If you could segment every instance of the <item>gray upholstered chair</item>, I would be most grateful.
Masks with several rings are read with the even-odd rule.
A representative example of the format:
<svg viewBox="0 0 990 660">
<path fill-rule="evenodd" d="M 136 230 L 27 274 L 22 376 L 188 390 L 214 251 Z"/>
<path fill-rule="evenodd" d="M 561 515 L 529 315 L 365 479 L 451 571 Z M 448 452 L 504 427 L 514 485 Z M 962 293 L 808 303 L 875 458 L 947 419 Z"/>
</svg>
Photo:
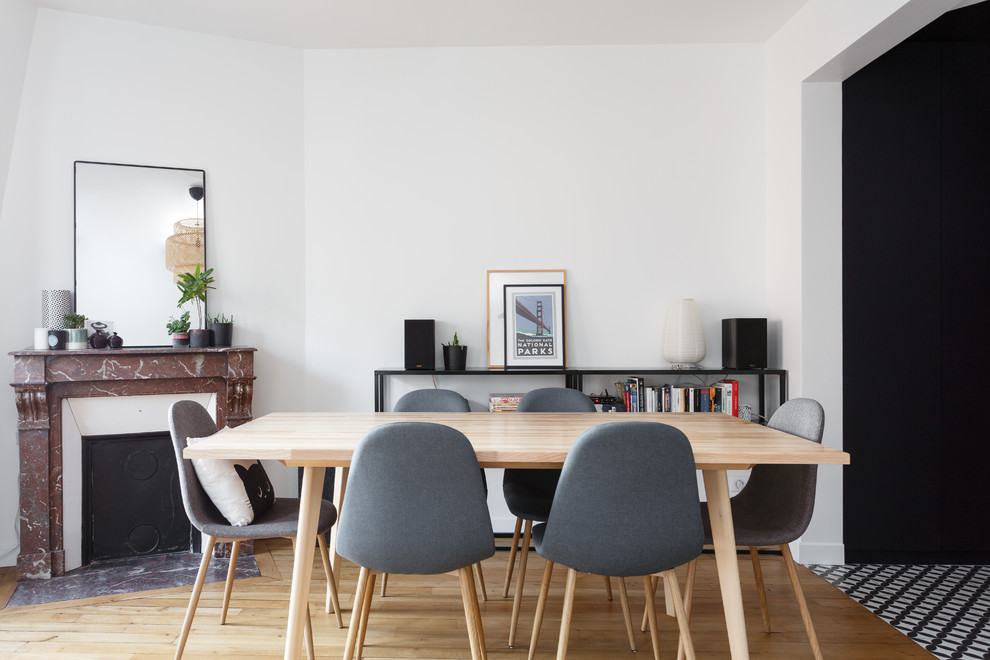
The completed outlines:
<svg viewBox="0 0 990 660">
<path fill-rule="evenodd" d="M 731 499 L 732 517 L 737 545 L 749 547 L 765 630 L 771 632 L 769 614 L 758 549 L 762 547 L 776 547 L 781 552 L 815 658 L 822 659 L 821 651 L 788 544 L 798 539 L 807 529 L 814 509 L 817 471 L 817 465 L 759 465 L 754 467 L 744 488 Z M 770 418 L 767 426 L 821 444 L 824 428 L 824 410 L 817 401 L 807 398 L 797 398 L 785 402 Z M 702 515 L 706 544 L 712 544 L 711 526 L 707 506 L 702 506 Z M 690 607 L 693 572 L 692 566 L 688 587 L 688 609 Z"/>
<path fill-rule="evenodd" d="M 503 597 L 507 597 L 512 577 L 521 531 L 525 522 L 519 561 L 519 570 L 510 623 L 509 646 L 514 646 L 533 523 L 547 521 L 560 473 L 558 469 L 505 469 L 503 479 L 503 494 L 507 507 L 516 518 L 503 590 Z M 590 398 L 578 390 L 559 387 L 533 389 L 523 396 L 517 407 L 517 412 L 595 412 L 595 407 Z M 611 600 L 611 591 L 606 577 L 606 584 Z"/>
<path fill-rule="evenodd" d="M 182 457 L 189 438 L 201 438 L 215 434 L 218 430 L 207 410 L 197 402 L 185 400 L 172 403 L 168 413 L 170 430 L 177 462 L 184 508 L 192 526 L 206 536 L 201 564 L 196 578 L 177 646 L 176 659 L 181 658 L 188 637 L 215 545 L 224 542 L 232 542 L 230 562 L 225 585 L 220 617 L 221 625 L 225 623 L 235 572 L 240 542 L 244 540 L 283 537 L 292 539 L 294 545 L 298 526 L 299 500 L 294 498 L 277 498 L 272 506 L 247 526 L 232 526 L 217 509 L 201 485 L 191 460 Z M 336 509 L 332 503 L 324 500 L 321 505 L 317 538 L 339 628 L 343 627 L 336 587 L 327 549 L 322 533 L 330 528 L 337 519 Z M 311 623 L 307 611 L 306 634 L 308 657 L 314 657 Z"/>
<path fill-rule="evenodd" d="M 400 397 L 393 408 L 393 412 L 470 412 L 469 402 L 457 392 L 445 389 L 417 389 L 409 392 Z"/>
<path fill-rule="evenodd" d="M 421 389 L 411 391 L 403 395 L 396 403 L 393 408 L 393 412 L 470 412 L 470 404 L 465 398 L 455 391 L 443 389 Z M 472 567 L 477 577 L 482 598 L 487 601 L 487 595 L 481 562 Z M 384 597 L 386 592 L 388 573 L 383 573 L 381 579 L 380 596 Z M 487 483 L 483 467 L 481 473 L 487 496 Z"/>
<path fill-rule="evenodd" d="M 659 658 L 659 644 L 651 575 L 660 573 L 669 581 L 681 639 L 690 659 L 695 656 L 674 569 L 697 558 L 702 549 L 703 536 L 694 457 L 689 441 L 679 429 L 656 422 L 621 422 L 603 424 L 589 429 L 576 440 L 566 458 L 547 523 L 534 527 L 533 537 L 537 551 L 546 561 L 528 657 L 534 658 L 554 564 L 559 563 L 569 568 L 558 648 L 558 659 L 565 658 L 573 609 L 577 572 L 617 577 L 622 606 L 631 647 L 635 648 L 624 582 L 625 577 L 642 576 L 655 658 Z"/>
<path fill-rule="evenodd" d="M 460 431 L 438 424 L 423 422 L 396 422 L 373 428 L 358 443 L 352 459 L 337 540 L 338 554 L 361 567 L 353 608 L 352 620 L 343 657 L 350 660 L 356 647 L 360 655 L 367 629 L 376 574 L 381 573 L 428 575 L 458 571 L 473 658 L 487 658 L 482 624 L 471 566 L 495 553 L 494 538 L 478 462 L 472 445 Z M 359 613 L 357 626 L 353 615 Z"/>
</svg>

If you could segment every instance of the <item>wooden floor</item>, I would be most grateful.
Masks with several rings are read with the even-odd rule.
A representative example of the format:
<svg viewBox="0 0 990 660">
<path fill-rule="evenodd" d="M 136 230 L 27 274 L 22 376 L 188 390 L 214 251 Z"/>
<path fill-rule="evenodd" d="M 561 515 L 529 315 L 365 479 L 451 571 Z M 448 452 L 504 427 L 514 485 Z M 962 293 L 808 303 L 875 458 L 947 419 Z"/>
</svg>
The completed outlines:
<svg viewBox="0 0 990 660">
<path fill-rule="evenodd" d="M 0 610 L 0 658 L 171 658 L 191 589 L 177 588 Z M 263 576 L 236 582 L 226 626 L 217 625 L 222 584 L 206 585 L 184 657 L 282 657 L 290 579 L 291 552 L 287 541 L 258 542 L 257 559 Z M 420 577 L 391 576 L 387 598 L 374 600 L 364 658 L 400 658 L 441 659 L 470 657 L 457 577 L 445 576 Z M 858 660 L 932 657 L 929 653 L 807 569 L 799 567 L 825 657 Z M 790 660 L 812 657 L 780 557 L 767 557 L 764 570 L 774 634 L 763 633 L 749 561 L 742 557 L 740 564 L 752 658 Z M 618 597 L 609 603 L 600 577 L 585 576 L 579 579 L 569 658 L 584 659 L 652 657 L 648 633 L 636 633 L 641 656 L 629 654 Z M 508 552 L 499 552 L 484 564 L 489 600 L 481 605 L 489 658 L 493 660 L 525 660 L 543 561 L 532 554 L 516 649 L 506 647 L 512 600 L 500 598 Z M 691 629 L 699 658 L 729 658 L 713 558 L 709 554 L 701 559 Z M 323 613 L 322 601 L 325 585 L 318 562 L 314 569 L 312 606 L 318 658 L 340 658 L 348 631 L 337 629 L 333 615 Z M 564 573 L 558 570 L 551 593 L 537 659 L 555 658 Z M 340 591 L 347 625 L 358 569 L 345 562 Z M 676 658 L 676 626 L 673 620 L 661 616 L 661 654 L 668 659 Z M 641 582 L 631 579 L 627 582 L 636 624 L 644 610 Z"/>
</svg>

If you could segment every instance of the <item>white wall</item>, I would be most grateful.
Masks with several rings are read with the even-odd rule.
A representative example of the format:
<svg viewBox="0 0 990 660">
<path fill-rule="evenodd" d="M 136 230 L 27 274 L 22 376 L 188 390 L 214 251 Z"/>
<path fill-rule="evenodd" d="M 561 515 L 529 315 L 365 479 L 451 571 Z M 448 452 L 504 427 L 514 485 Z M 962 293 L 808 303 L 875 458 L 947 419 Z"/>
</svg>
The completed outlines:
<svg viewBox="0 0 990 660">
<path fill-rule="evenodd" d="M 439 340 L 449 341 L 454 331 L 469 347 L 468 366 L 486 366 L 486 269 L 567 268 L 568 359 L 571 366 L 665 366 L 658 351 L 666 307 L 673 298 L 692 297 L 698 301 L 710 341 L 708 364 L 720 365 L 720 319 L 724 316 L 764 315 L 762 48 L 745 46 L 564 47 L 310 51 L 306 53 L 307 307 L 308 406 L 315 409 L 371 409 L 373 369 L 403 365 L 403 318 L 435 318 Z M 496 391 L 519 389 L 501 380 Z"/>
<path fill-rule="evenodd" d="M 23 85 L 35 20 L 35 7 L 27 0 L 11 0 L 0 4 L 0 209 L 4 201 L 12 147 L 16 131 Z M 13 565 L 18 549 L 18 448 L 16 440 L 16 416 L 13 393 L 0 396 L 0 428 L 4 429 L 0 443 L 0 565 Z M 18 271 L 28 263 L 23 256 L 32 252 L 34 243 L 40 240 L 30 223 L 9 222 L 0 215 L 0 230 L 4 237 L 0 242 L 0 278 L 4 283 L 0 300 L 5 319 L 11 318 L 8 311 L 26 305 L 29 299 L 37 301 L 41 294 L 11 285 L 19 280 Z M 7 350 L 31 344 L 21 338 L 11 344 L 10 323 L 0 323 L 0 345 L 6 349 L 0 351 L 0 369 L 11 375 L 14 361 L 5 355 Z M 40 320 L 40 300 L 37 313 Z"/>
<path fill-rule="evenodd" d="M 23 82 L 31 41 L 36 10 L 33 4 L 27 0 L 8 0 L 0 4 L 0 100 L 0 181 L 0 204 L 2 204 L 7 176 L 10 152 L 15 132 Z"/>
<path fill-rule="evenodd" d="M 73 161 L 81 159 L 206 169 L 210 231 L 208 263 L 216 268 L 217 290 L 210 294 L 210 311 L 235 314 L 235 342 L 257 346 L 255 414 L 302 407 L 303 339 L 303 190 L 302 53 L 297 50 L 39 9 L 10 164 L 10 174 L 0 218 L 5 237 L 1 242 L 0 277 L 3 281 L 2 370 L 9 375 L 14 368 L 7 351 L 31 346 L 31 328 L 40 323 L 42 288 L 72 288 Z M 11 393 L 0 398 L 0 428 L 4 429 L 0 452 L 0 550 L 16 543 L 18 484 L 15 407 Z M 282 492 L 295 491 L 295 473 L 277 475 Z M 174 309 L 160 310 L 164 345 L 164 324 Z M 16 552 L 0 561 L 13 564 Z"/>
</svg>

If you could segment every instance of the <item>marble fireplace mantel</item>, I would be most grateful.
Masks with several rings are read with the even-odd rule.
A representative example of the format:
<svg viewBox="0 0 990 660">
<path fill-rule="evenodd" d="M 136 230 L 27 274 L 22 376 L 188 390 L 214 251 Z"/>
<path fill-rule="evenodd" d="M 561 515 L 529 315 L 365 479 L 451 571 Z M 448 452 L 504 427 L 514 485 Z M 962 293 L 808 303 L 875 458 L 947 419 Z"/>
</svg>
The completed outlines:
<svg viewBox="0 0 990 660">
<path fill-rule="evenodd" d="M 17 580 L 42 579 L 63 575 L 65 570 L 62 488 L 62 400 L 70 398 L 211 393 L 216 396 L 216 416 L 219 427 L 235 426 L 251 420 L 254 373 L 254 347 L 176 349 L 165 347 L 137 348 L 70 350 L 32 350 L 14 351 L 14 387 L 18 418 L 20 504 L 20 550 L 17 560 Z"/>
</svg>

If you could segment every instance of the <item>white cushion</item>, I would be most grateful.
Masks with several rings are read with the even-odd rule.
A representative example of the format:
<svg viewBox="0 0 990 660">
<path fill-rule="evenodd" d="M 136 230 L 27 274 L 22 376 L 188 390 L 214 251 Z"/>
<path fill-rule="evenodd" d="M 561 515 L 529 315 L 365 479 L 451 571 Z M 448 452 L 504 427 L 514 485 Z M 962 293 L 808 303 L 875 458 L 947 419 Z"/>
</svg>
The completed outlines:
<svg viewBox="0 0 990 660">
<path fill-rule="evenodd" d="M 197 476 L 204 489 L 216 507 L 232 526 L 246 526 L 254 520 L 255 514 L 243 482 L 236 472 L 235 465 L 240 465 L 248 469 L 256 460 L 239 460 L 192 458 L 192 463 Z M 187 443 L 190 447 L 204 438 L 188 438 Z"/>
</svg>

